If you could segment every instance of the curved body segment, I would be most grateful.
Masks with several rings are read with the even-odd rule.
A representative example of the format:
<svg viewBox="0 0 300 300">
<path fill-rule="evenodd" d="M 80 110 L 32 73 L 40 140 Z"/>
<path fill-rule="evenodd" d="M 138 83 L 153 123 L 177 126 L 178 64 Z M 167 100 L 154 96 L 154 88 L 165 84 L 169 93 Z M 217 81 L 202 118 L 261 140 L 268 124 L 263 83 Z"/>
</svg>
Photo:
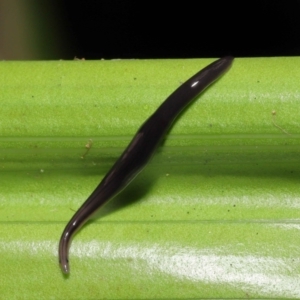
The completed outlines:
<svg viewBox="0 0 300 300">
<path fill-rule="evenodd" d="M 66 226 L 62 234 L 59 245 L 59 262 L 63 273 L 68 274 L 69 270 L 68 252 L 72 238 L 77 231 L 106 203 L 124 189 L 145 166 L 152 156 L 167 132 L 176 118 L 180 113 L 196 96 L 217 79 L 226 71 L 231 67 L 233 57 L 224 57 L 212 63 L 194 75 L 173 92 L 159 107 L 142 125 L 137 132 L 130 143 L 94 191 L 77 211 Z"/>
</svg>

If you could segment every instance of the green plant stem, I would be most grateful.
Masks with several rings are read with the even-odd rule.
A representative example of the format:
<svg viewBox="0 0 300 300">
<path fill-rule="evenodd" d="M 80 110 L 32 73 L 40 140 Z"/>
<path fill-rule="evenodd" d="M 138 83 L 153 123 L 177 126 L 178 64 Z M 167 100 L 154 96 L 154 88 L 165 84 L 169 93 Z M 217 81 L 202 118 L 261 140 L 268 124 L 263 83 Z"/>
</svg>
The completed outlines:
<svg viewBox="0 0 300 300">
<path fill-rule="evenodd" d="M 300 205 L 299 174 L 300 119 L 299 100 L 300 58 L 270 58 L 236 59 L 231 70 L 200 96 L 179 118 L 151 163 L 127 189 L 103 208 L 97 219 L 82 229 L 74 239 L 70 253 L 71 273 L 70 278 L 64 278 L 58 267 L 57 248 L 60 235 L 68 220 L 98 184 L 142 123 L 176 87 L 212 60 L 206 59 L 170 60 L 146 60 L 27 62 L 1 62 L 0 121 L 0 233 L 1 296 L 6 299 L 23 298 L 141 299 L 160 298 L 287 298 L 300 297 L 299 280 L 300 271 L 299 248 Z M 88 151 L 85 147 L 89 142 L 91 147 Z"/>
</svg>

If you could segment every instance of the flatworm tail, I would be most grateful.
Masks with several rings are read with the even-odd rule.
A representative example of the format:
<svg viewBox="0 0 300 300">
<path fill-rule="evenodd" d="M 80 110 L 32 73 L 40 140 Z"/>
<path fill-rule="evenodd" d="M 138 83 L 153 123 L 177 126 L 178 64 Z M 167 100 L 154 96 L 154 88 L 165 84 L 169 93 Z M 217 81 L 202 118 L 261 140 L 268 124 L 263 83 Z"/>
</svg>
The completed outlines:
<svg viewBox="0 0 300 300">
<path fill-rule="evenodd" d="M 68 274 L 69 270 L 68 253 L 72 237 L 99 209 L 102 206 L 115 196 L 129 184 L 144 167 L 150 159 L 163 138 L 180 112 L 201 92 L 224 73 L 232 65 L 233 57 L 226 57 L 216 61 L 209 65 L 189 79 L 171 94 L 160 106 L 142 125 L 120 157 L 113 166 L 94 191 L 73 216 L 65 228 L 62 234 L 59 245 L 59 262 L 63 273 Z"/>
</svg>

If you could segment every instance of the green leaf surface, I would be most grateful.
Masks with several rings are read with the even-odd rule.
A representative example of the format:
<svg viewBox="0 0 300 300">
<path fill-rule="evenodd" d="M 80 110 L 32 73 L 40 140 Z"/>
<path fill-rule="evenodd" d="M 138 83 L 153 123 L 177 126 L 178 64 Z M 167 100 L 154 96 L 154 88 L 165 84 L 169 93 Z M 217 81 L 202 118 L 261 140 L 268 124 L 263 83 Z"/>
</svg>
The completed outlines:
<svg viewBox="0 0 300 300">
<path fill-rule="evenodd" d="M 300 234 L 300 163 L 299 159 L 300 141 L 300 57 L 289 58 L 262 58 L 236 59 L 230 71 L 208 89 L 181 115 L 152 161 L 130 186 L 104 207 L 99 213 L 98 217 L 88 224 L 76 235 L 70 250 L 71 275 L 65 278 L 59 269 L 57 251 L 59 238 L 67 222 L 98 184 L 120 154 L 144 120 L 149 117 L 168 95 L 183 82 L 209 63 L 212 59 L 24 62 L 0 62 L 0 177 L 1 181 L 0 200 L 0 299 L 105 299 L 294 298 L 300 298 L 300 261 L 299 256 Z M 89 141 L 92 147 L 88 150 L 84 147 Z"/>
</svg>

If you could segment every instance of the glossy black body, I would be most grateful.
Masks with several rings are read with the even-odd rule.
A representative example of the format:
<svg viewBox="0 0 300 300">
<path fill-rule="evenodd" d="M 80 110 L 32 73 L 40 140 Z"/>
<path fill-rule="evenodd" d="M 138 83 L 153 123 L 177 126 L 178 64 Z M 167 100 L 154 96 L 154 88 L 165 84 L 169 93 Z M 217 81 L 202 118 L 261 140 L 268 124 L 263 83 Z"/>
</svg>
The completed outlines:
<svg viewBox="0 0 300 300">
<path fill-rule="evenodd" d="M 158 146 L 176 118 L 180 113 L 197 95 L 229 69 L 233 61 L 233 57 L 225 57 L 214 62 L 203 69 L 188 80 L 170 95 L 150 117 L 145 121 L 136 134 L 121 156 L 115 163 L 94 191 L 73 216 L 65 228 L 61 237 L 59 247 L 59 261 L 63 273 L 69 273 L 68 252 L 72 237 L 91 217 L 102 205 L 106 203 L 124 189 L 145 166 L 154 153 Z"/>
</svg>

